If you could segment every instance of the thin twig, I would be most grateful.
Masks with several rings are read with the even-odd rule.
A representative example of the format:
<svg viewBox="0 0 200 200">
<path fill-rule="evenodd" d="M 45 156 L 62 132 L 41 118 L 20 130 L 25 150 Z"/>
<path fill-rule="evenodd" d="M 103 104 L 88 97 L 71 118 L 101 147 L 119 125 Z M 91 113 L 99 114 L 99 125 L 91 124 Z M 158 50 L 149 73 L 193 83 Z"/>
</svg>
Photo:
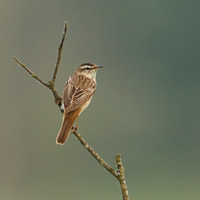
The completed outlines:
<svg viewBox="0 0 200 200">
<path fill-rule="evenodd" d="M 100 164 L 101 165 L 114 176 L 117 178 L 118 177 L 117 174 L 114 169 L 109 166 L 99 155 L 100 154 L 96 153 L 94 149 L 90 146 L 89 145 L 76 130 L 72 129 L 72 132 L 77 138 L 80 142 L 89 152 Z"/>
<path fill-rule="evenodd" d="M 46 83 L 28 68 L 26 65 L 19 61 L 19 59 L 18 59 L 14 56 L 13 55 L 14 60 L 29 73 L 29 74 L 43 85 L 52 91 L 53 95 L 55 99 L 55 102 L 58 106 L 61 112 L 63 113 L 62 104 L 62 99 L 58 94 L 57 90 L 55 88 L 54 84 Z"/>
<path fill-rule="evenodd" d="M 63 33 L 62 37 L 61 42 L 58 49 L 58 56 L 55 69 L 54 72 L 52 80 L 52 83 L 55 84 L 56 77 L 58 70 L 59 64 L 61 59 L 62 53 L 63 44 L 65 39 L 66 34 L 68 26 L 67 22 L 65 22 L 64 30 Z"/>
<path fill-rule="evenodd" d="M 107 164 L 95 151 L 82 137 L 75 129 L 72 129 L 72 132 L 77 138 L 80 142 L 88 151 L 100 164 L 102 166 L 115 177 L 116 177 L 120 184 L 123 200 L 129 200 L 128 191 L 125 179 L 124 172 L 124 168 L 121 159 L 121 155 L 117 153 L 116 159 L 117 167 L 117 171 L 116 171 Z M 55 99 L 55 103 L 59 106 L 60 111 L 63 113 L 62 104 L 62 98 L 59 96 L 57 91 L 55 87 L 56 76 L 58 71 L 60 60 L 61 60 L 62 52 L 63 45 L 65 38 L 67 30 L 67 24 L 65 21 L 65 24 L 61 42 L 58 49 L 58 56 L 53 76 L 52 80 L 50 80 L 46 83 L 38 76 L 29 69 L 26 65 L 21 62 L 14 56 L 13 57 L 15 61 L 29 73 L 29 74 L 43 85 L 51 90 Z"/>
<path fill-rule="evenodd" d="M 13 56 L 14 60 L 22 67 L 34 78 L 37 80 L 42 84 L 48 88 L 49 88 L 49 84 L 46 83 L 34 73 L 24 64 L 18 60 L 15 56 Z"/>
</svg>

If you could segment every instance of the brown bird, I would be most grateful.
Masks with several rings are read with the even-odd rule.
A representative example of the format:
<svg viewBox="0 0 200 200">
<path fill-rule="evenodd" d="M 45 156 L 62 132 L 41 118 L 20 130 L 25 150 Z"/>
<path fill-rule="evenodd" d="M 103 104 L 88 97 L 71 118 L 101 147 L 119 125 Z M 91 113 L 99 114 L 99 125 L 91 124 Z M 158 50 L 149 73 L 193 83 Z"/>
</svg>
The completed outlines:
<svg viewBox="0 0 200 200">
<path fill-rule="evenodd" d="M 83 112 L 88 106 L 95 92 L 96 88 L 96 76 L 97 70 L 103 67 L 104 66 L 98 66 L 94 64 L 90 63 L 84 63 L 78 67 L 74 74 L 69 77 L 65 85 L 63 93 L 63 97 L 64 109 L 62 125 L 58 134 L 56 141 L 57 144 L 61 144 L 61 145 L 65 143 L 68 137 L 73 124 L 76 119 L 77 119 L 76 128 L 75 126 L 76 130 L 78 127 L 78 118 L 81 112 Z"/>
</svg>

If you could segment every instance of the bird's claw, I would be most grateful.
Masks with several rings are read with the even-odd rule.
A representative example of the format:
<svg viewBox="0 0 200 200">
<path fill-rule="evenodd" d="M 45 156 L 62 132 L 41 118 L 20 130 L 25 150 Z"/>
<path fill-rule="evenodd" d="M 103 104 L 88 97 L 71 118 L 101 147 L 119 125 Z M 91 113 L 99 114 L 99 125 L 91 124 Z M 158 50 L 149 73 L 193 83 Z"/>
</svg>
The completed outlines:
<svg viewBox="0 0 200 200">
<path fill-rule="evenodd" d="M 74 125 L 71 130 L 72 134 L 73 132 L 78 130 L 77 126 L 74 127 Z"/>
</svg>

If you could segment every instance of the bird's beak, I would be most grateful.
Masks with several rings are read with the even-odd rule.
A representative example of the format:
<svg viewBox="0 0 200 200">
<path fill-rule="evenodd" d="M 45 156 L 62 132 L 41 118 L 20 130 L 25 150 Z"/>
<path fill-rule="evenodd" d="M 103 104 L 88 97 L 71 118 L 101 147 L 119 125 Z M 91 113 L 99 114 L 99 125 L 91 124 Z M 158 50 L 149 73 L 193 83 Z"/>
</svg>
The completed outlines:
<svg viewBox="0 0 200 200">
<path fill-rule="evenodd" d="M 93 67 L 92 70 L 97 70 L 104 67 L 102 66 L 97 66 L 97 65 Z"/>
<path fill-rule="evenodd" d="M 92 69 L 97 70 L 104 67 L 102 66 L 96 66 Z"/>
</svg>

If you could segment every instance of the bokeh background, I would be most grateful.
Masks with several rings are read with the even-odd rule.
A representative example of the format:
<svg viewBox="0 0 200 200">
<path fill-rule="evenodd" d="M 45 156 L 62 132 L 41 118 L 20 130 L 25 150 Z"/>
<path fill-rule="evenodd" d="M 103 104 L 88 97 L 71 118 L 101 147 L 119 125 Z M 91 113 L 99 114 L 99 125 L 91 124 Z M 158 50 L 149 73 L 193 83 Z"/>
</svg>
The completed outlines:
<svg viewBox="0 0 200 200">
<path fill-rule="evenodd" d="M 199 127 L 200 113 L 200 55 L 200 5 L 199 1 L 174 0 L 164 1 L 154 0 L 96 1 L 88 0 L 82 1 L 62 0 L 37 0 L 33 1 L 21 0 L 0 0 L 0 15 L 1 30 L 0 35 L 1 94 L 0 117 L 0 199 L 13 200 L 19 200 L 90 199 L 105 199 L 121 200 L 121 194 L 118 182 L 103 168 L 96 161 L 79 143 L 72 134 L 64 146 L 56 145 L 55 140 L 61 124 L 62 116 L 54 101 L 52 93 L 28 75 L 12 58 L 14 54 L 33 71 L 46 81 L 51 79 L 57 56 L 57 50 L 62 34 L 65 20 L 69 25 L 59 71 L 57 76 L 56 87 L 61 95 L 67 77 L 72 74 L 76 67 L 84 62 L 92 62 L 105 66 L 97 75 L 98 87 L 90 106 L 81 116 L 79 122 L 79 131 L 87 141 L 111 166 L 115 168 L 114 155 L 121 153 L 125 169 L 125 173 L 129 191 L 130 199 L 147 200 L 184 200 L 200 198 L 200 140 Z"/>
</svg>

